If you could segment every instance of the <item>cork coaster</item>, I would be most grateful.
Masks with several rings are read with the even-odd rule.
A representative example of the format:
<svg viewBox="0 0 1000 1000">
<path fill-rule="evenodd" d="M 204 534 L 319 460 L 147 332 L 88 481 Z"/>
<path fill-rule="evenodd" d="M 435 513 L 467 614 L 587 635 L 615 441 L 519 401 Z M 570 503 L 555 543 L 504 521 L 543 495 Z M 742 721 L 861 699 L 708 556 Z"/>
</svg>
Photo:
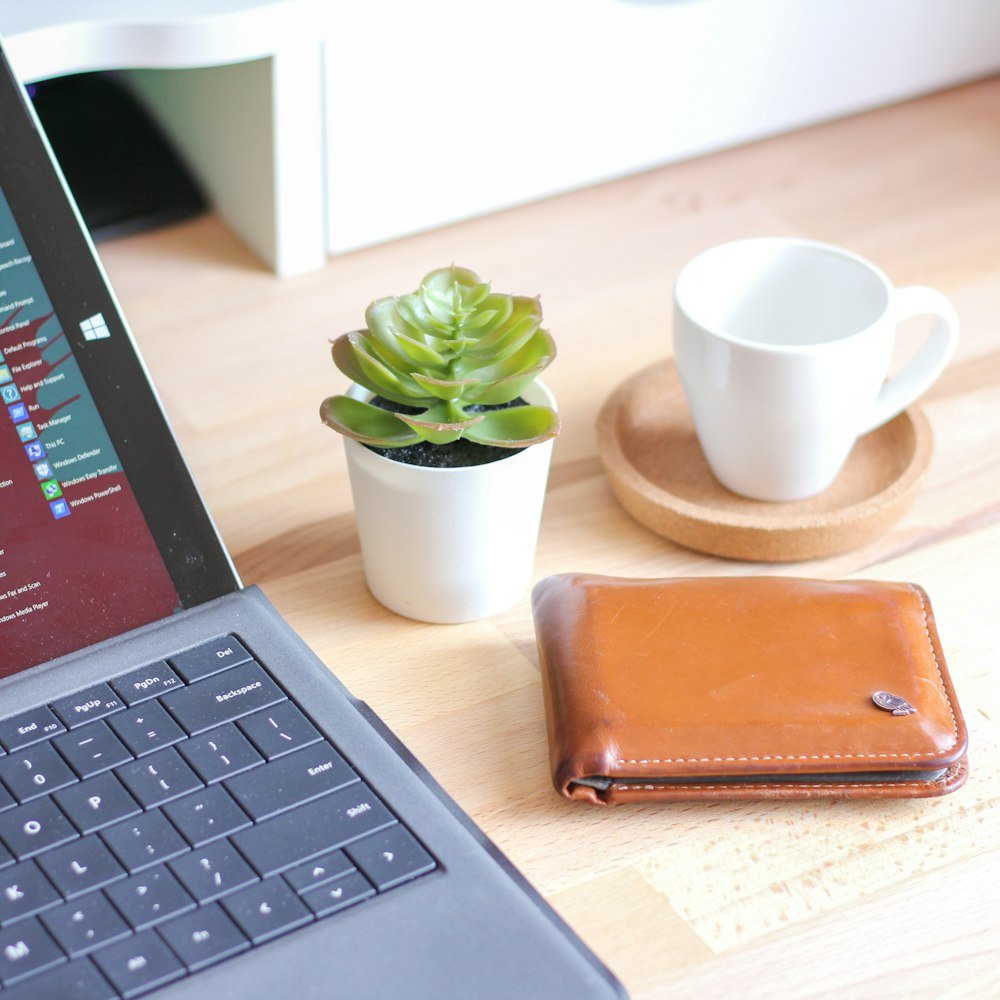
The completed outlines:
<svg viewBox="0 0 1000 1000">
<path fill-rule="evenodd" d="M 835 483 L 820 495 L 795 502 L 764 502 L 744 498 L 723 487 L 711 473 L 696 436 L 675 364 L 670 360 L 642 370 L 625 381 L 606 402 L 598 418 L 599 451 L 615 496 L 633 517 L 654 532 L 690 548 L 727 558 L 778 562 L 811 559 L 846 551 L 878 537 L 910 508 L 933 451 L 933 436 L 924 413 L 913 407 L 859 440 Z"/>
</svg>

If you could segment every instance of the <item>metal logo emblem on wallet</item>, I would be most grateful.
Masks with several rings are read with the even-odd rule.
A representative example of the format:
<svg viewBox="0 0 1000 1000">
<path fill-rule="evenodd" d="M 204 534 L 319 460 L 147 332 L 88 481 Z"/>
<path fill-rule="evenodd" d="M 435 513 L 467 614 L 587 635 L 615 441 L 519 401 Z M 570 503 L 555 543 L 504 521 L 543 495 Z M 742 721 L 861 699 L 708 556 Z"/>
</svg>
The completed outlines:
<svg viewBox="0 0 1000 1000">
<path fill-rule="evenodd" d="M 877 707 L 891 713 L 896 716 L 905 716 L 917 713 L 917 711 L 911 704 L 901 697 L 886 691 L 877 691 L 872 696 L 872 700 Z"/>
</svg>

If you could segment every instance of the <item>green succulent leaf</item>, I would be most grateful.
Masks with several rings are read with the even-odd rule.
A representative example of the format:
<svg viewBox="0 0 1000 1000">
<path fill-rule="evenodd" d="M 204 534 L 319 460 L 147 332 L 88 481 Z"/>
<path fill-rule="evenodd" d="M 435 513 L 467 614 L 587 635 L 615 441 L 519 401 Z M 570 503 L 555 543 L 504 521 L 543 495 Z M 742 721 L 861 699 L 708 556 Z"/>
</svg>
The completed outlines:
<svg viewBox="0 0 1000 1000">
<path fill-rule="evenodd" d="M 481 282 L 475 274 L 469 273 L 478 282 L 469 286 L 463 300 L 466 309 L 471 310 L 482 311 L 484 303 L 491 293 L 490 284 L 487 282 Z"/>
<path fill-rule="evenodd" d="M 485 385 L 509 378 L 522 372 L 535 371 L 536 376 L 553 360 L 555 353 L 555 344 L 548 332 L 539 329 L 513 354 L 486 364 L 480 359 L 463 357 L 461 361 L 454 366 L 456 376 L 463 378 L 477 378 Z"/>
<path fill-rule="evenodd" d="M 497 313 L 495 310 L 485 309 L 481 309 L 466 318 L 463 324 L 463 330 L 467 333 L 473 333 L 480 337 L 483 328 L 488 328 L 491 323 L 497 323 Z"/>
<path fill-rule="evenodd" d="M 534 317 L 528 317 L 517 323 L 510 326 L 505 330 L 502 339 L 495 341 L 492 347 L 484 348 L 481 344 L 477 344 L 464 353 L 469 357 L 476 360 L 502 360 L 516 353 L 540 329 L 538 320 Z"/>
<path fill-rule="evenodd" d="M 542 318 L 540 304 L 537 299 L 524 297 L 512 297 L 510 312 L 504 321 L 480 332 L 475 344 L 468 352 L 476 356 L 495 357 L 511 353 L 539 327 Z"/>
<path fill-rule="evenodd" d="M 354 362 L 353 353 L 350 348 L 349 334 L 343 334 L 331 341 L 331 352 L 336 367 L 351 380 L 356 382 L 364 375 Z"/>
<path fill-rule="evenodd" d="M 420 283 L 420 290 L 430 292 L 443 292 L 450 293 L 454 288 L 471 290 L 473 294 L 477 294 L 480 289 L 485 288 L 487 295 L 490 287 L 487 283 L 483 283 L 478 275 L 469 269 L 454 265 L 443 268 L 437 269 L 424 276 Z"/>
<path fill-rule="evenodd" d="M 419 400 L 425 393 L 409 375 L 391 366 L 371 352 L 370 340 L 360 335 L 348 334 L 349 349 L 357 366 L 367 379 L 362 385 L 379 395 L 396 401 L 409 403 L 413 400 Z"/>
<path fill-rule="evenodd" d="M 383 299 L 372 303 L 366 312 L 367 331 L 369 335 L 366 339 L 377 344 L 379 354 L 391 363 L 406 371 L 416 365 L 442 370 L 447 364 L 446 359 L 431 346 L 410 336 L 410 328 L 399 315 L 394 300 Z"/>
<path fill-rule="evenodd" d="M 346 396 L 340 395 L 328 398 L 321 403 L 320 416 L 325 424 L 338 432 L 363 443 L 384 447 L 400 447 L 416 443 L 422 438 L 398 419 L 396 415 L 365 402 Z"/>
<path fill-rule="evenodd" d="M 340 335 L 332 344 L 332 355 L 337 368 L 351 380 L 375 393 L 379 393 L 391 385 L 395 378 L 390 371 L 385 380 L 385 386 L 378 384 L 370 377 L 368 365 L 363 365 L 358 355 L 365 354 L 356 347 L 356 339 L 365 332 L 363 331 Z"/>
<path fill-rule="evenodd" d="M 469 414 L 466 419 L 439 419 L 433 409 L 420 416 L 411 416 L 403 414 L 395 414 L 396 418 L 409 428 L 421 438 L 433 444 L 446 444 L 468 435 L 470 429 L 484 420 L 485 414 Z"/>
<path fill-rule="evenodd" d="M 514 297 L 500 294 L 490 294 L 477 309 L 474 314 L 468 317 L 464 325 L 465 332 L 472 335 L 477 341 L 481 340 L 508 320 L 512 313 L 514 306 Z"/>
<path fill-rule="evenodd" d="M 489 285 L 481 282 L 477 275 L 469 270 L 453 266 L 430 273 L 425 277 L 418 292 L 432 320 L 432 325 L 441 332 L 459 333 L 489 295 Z"/>
<path fill-rule="evenodd" d="M 431 324 L 431 317 L 423 301 L 419 296 L 411 294 L 398 297 L 395 301 L 395 308 L 402 321 L 416 334 L 415 339 L 423 339 L 426 335 L 427 330 Z"/>
<path fill-rule="evenodd" d="M 414 371 L 412 375 L 414 381 L 425 389 L 427 393 L 437 399 L 446 400 L 453 400 L 465 397 L 468 391 L 479 385 L 479 379 L 446 380 L 429 377 Z"/>
<path fill-rule="evenodd" d="M 367 372 L 370 379 L 376 378 L 369 362 L 387 369 L 394 380 L 408 386 L 411 390 L 409 371 L 415 367 L 414 362 L 407 355 L 386 347 L 374 336 L 363 330 L 352 342 L 352 350 L 363 354 L 365 358 L 356 358 L 357 364 L 362 370 Z M 381 376 L 379 380 L 386 388 L 390 388 L 391 380 L 386 376 Z"/>
<path fill-rule="evenodd" d="M 508 448 L 520 448 L 539 443 L 555 436 L 559 430 L 560 422 L 557 414 L 544 406 L 518 406 L 500 410 L 490 411 L 483 415 L 483 420 L 465 432 L 465 438 L 482 444 Z"/>
<path fill-rule="evenodd" d="M 540 364 L 534 368 L 512 375 L 507 378 L 487 384 L 487 388 L 477 393 L 475 389 L 467 393 L 463 400 L 466 405 L 496 405 L 511 402 L 520 396 L 532 385 L 546 365 Z"/>
<path fill-rule="evenodd" d="M 360 337 L 380 346 L 384 357 L 391 362 L 404 362 L 409 358 L 398 345 L 398 340 L 403 334 L 404 324 L 398 318 L 393 300 L 383 299 L 371 303 L 365 314 L 367 329 L 358 332 Z"/>
<path fill-rule="evenodd" d="M 457 328 L 456 315 L 458 310 L 452 297 L 442 295 L 426 294 L 423 298 L 423 302 L 434 328 L 443 333 L 451 332 Z"/>
<path fill-rule="evenodd" d="M 445 352 L 439 352 L 434 346 L 420 342 L 406 336 L 400 335 L 397 340 L 402 351 L 408 356 L 408 368 L 421 367 L 434 371 L 446 372 L 450 359 Z"/>
</svg>

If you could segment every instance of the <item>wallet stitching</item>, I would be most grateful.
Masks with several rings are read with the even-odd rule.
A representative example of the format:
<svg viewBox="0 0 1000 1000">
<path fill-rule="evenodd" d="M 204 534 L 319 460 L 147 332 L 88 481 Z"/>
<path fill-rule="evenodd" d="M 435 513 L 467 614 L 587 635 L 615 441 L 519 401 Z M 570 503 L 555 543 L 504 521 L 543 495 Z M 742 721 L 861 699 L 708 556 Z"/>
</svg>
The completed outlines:
<svg viewBox="0 0 1000 1000">
<path fill-rule="evenodd" d="M 959 727 L 954 707 L 948 692 L 948 686 L 945 682 L 942 666 L 938 658 L 935 646 L 931 635 L 926 602 L 920 589 L 912 585 L 908 585 L 911 591 L 915 593 L 920 602 L 922 611 L 924 628 L 927 639 L 938 673 L 942 692 L 949 710 L 955 735 L 949 747 L 953 746 L 957 743 L 959 736 Z"/>
<path fill-rule="evenodd" d="M 811 790 L 830 789 L 912 788 L 920 786 L 936 786 L 947 785 L 960 774 L 965 761 L 960 761 L 936 778 L 883 782 L 843 782 L 833 783 L 827 782 L 803 783 L 787 786 L 764 782 L 743 783 L 737 786 L 724 782 L 676 785 L 672 787 L 682 791 L 697 790 L 717 790 L 725 788 L 733 788 L 757 790 L 762 789 L 770 790 L 780 787 Z M 628 783 L 613 782 L 609 790 L 620 792 L 641 792 L 664 791 L 667 786 L 652 784 L 639 785 Z"/>
<path fill-rule="evenodd" d="M 904 781 L 886 782 L 798 783 L 788 786 L 765 782 L 753 783 L 744 783 L 734 786 L 725 782 L 677 785 L 671 787 L 679 791 L 700 790 L 715 790 L 723 788 L 750 789 L 774 789 L 778 787 L 800 789 L 858 789 L 912 787 L 921 785 L 934 786 L 946 782 L 947 774 L 937 779 L 921 779 L 913 781 Z M 611 787 L 616 792 L 653 791 L 664 791 L 666 786 L 652 784 L 639 785 L 619 783 L 614 783 Z"/>
<path fill-rule="evenodd" d="M 892 758 L 913 759 L 921 757 L 933 757 L 946 752 L 957 744 L 960 729 L 944 678 L 942 667 L 931 636 L 926 603 L 920 590 L 911 584 L 907 584 L 908 589 L 917 596 L 921 606 L 924 630 L 940 681 L 941 687 L 952 721 L 954 736 L 948 745 L 938 750 L 915 753 L 824 754 L 814 755 L 774 755 L 680 758 L 617 759 L 616 764 L 645 766 L 659 764 L 688 763 L 736 763 L 752 761 L 793 760 L 885 759 Z"/>
</svg>

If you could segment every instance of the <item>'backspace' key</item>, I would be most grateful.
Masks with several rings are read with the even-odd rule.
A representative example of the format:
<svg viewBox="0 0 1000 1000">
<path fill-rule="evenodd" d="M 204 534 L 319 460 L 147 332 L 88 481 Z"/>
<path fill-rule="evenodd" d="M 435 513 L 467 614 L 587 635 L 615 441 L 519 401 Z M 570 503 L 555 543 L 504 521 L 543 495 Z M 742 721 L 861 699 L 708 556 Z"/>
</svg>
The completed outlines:
<svg viewBox="0 0 1000 1000">
<path fill-rule="evenodd" d="M 196 735 L 283 700 L 285 696 L 257 663 L 251 661 L 162 696 L 161 702 L 190 735 Z"/>
</svg>

